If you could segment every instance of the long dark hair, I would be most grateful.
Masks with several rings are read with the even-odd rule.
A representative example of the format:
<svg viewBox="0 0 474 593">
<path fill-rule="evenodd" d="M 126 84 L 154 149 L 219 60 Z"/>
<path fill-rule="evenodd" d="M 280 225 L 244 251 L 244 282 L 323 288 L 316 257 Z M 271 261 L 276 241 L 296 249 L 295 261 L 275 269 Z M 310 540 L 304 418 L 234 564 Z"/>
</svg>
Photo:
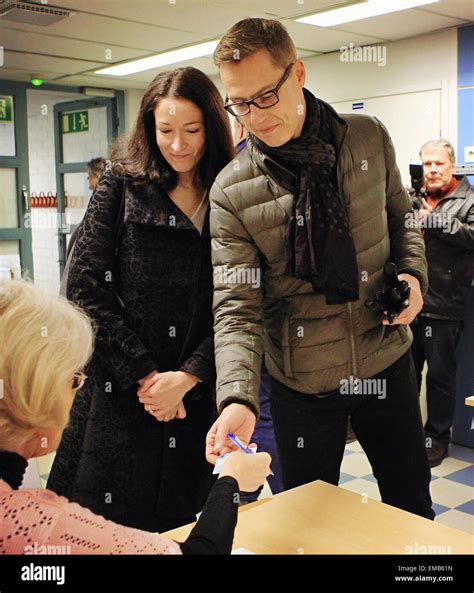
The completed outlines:
<svg viewBox="0 0 474 593">
<path fill-rule="evenodd" d="M 198 165 L 199 179 L 205 188 L 209 189 L 220 170 L 231 161 L 235 154 L 230 124 L 223 100 L 216 86 L 203 72 L 192 67 L 184 67 L 158 74 L 149 85 L 143 97 L 134 129 L 128 141 L 128 145 L 124 156 L 119 155 L 121 143 L 117 142 L 111 155 L 116 164 L 116 171 L 133 177 L 138 182 L 156 181 L 166 190 L 172 189 L 177 185 L 178 175 L 162 155 L 156 141 L 156 131 L 154 110 L 158 102 L 165 97 L 180 97 L 192 101 L 201 111 L 203 115 L 206 137 L 205 152 Z"/>
</svg>

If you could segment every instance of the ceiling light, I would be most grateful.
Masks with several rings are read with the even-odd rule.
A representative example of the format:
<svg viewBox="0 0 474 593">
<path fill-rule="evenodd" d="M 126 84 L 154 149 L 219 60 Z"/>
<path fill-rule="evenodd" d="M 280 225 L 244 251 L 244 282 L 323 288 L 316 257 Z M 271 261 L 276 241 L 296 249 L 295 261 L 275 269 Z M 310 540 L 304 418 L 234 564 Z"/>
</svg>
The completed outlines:
<svg viewBox="0 0 474 593">
<path fill-rule="evenodd" d="M 296 22 L 322 27 L 327 27 L 369 18 L 381 15 L 438 2 L 439 0 L 369 0 L 365 2 L 345 7 L 318 13 L 309 16 L 296 19 Z"/>
<path fill-rule="evenodd" d="M 109 67 L 95 71 L 96 74 L 115 76 L 123 76 L 161 67 L 171 64 L 181 62 L 200 57 L 212 54 L 220 41 L 218 40 L 208 42 L 171 51 Z"/>
<path fill-rule="evenodd" d="M 71 11 L 57 7 L 53 7 L 45 6 L 47 1 L 40 4 L 35 2 L 29 1 L 0 0 L 0 18 L 7 21 L 38 26 L 46 26 L 59 21 L 71 15 Z"/>
<path fill-rule="evenodd" d="M 114 89 L 108 89 L 92 87 L 81 87 L 81 93 L 87 96 L 100 97 L 114 98 L 116 95 Z"/>
</svg>

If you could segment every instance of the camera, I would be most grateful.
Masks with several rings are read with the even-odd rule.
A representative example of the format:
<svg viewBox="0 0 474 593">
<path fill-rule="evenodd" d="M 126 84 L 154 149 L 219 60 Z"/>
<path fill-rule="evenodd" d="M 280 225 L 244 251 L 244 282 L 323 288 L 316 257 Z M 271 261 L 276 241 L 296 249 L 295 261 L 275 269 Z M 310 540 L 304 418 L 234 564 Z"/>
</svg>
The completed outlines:
<svg viewBox="0 0 474 593">
<path fill-rule="evenodd" d="M 411 181 L 411 187 L 408 191 L 412 201 L 412 205 L 415 210 L 419 210 L 422 205 L 422 198 L 426 198 L 427 194 L 423 187 L 424 181 L 423 170 L 423 166 L 422 161 L 411 161 L 409 165 L 409 169 Z"/>
</svg>

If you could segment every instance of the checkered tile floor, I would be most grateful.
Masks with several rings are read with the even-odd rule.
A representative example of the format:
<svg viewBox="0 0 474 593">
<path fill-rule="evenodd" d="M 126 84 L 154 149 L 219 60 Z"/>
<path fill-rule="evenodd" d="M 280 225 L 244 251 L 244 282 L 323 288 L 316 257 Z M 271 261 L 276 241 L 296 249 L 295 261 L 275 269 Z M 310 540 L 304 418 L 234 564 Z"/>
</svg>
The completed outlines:
<svg viewBox="0 0 474 593">
<path fill-rule="evenodd" d="M 451 444 L 448 457 L 438 467 L 432 468 L 431 494 L 437 522 L 474 534 L 474 450 Z M 360 494 L 364 494 L 373 499 L 380 501 L 380 494 L 368 460 L 358 441 L 346 445 L 342 466 L 339 486 Z M 54 457 L 53 453 L 37 460 L 42 485 L 45 486 Z M 272 494 L 267 483 L 261 495 L 261 499 Z"/>
<path fill-rule="evenodd" d="M 442 464 L 432 469 L 432 477 L 430 490 L 437 522 L 474 534 L 474 450 L 456 445 L 451 445 L 449 451 L 449 457 L 444 460 Z M 372 474 L 372 470 L 368 460 L 358 441 L 346 445 L 341 471 L 339 486 L 360 494 L 366 493 L 368 497 L 380 501 L 380 496 L 376 480 Z"/>
</svg>

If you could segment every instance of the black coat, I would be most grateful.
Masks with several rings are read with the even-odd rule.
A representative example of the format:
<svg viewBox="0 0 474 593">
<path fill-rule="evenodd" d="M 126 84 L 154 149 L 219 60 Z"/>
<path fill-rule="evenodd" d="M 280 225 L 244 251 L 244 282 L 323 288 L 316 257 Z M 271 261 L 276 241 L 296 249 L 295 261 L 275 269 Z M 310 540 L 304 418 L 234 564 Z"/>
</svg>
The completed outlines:
<svg viewBox="0 0 474 593">
<path fill-rule="evenodd" d="M 194 520 L 195 514 L 201 510 L 212 484 L 211 466 L 205 460 L 205 435 L 215 418 L 215 377 L 212 310 L 212 275 L 208 211 L 201 236 L 188 218 L 155 183 L 138 185 L 115 174 L 109 165 L 91 199 L 75 249 L 68 280 L 68 297 L 86 310 L 97 323 L 97 336 L 94 354 L 86 370 L 88 377 L 84 387 L 76 396 L 69 425 L 64 432 L 48 482 L 49 488 L 119 523 L 152 531 L 163 531 Z M 187 418 L 160 423 L 144 409 L 137 396 L 137 381 L 155 369 L 162 371 L 186 370 L 202 379 L 184 398 Z M 117 216 L 125 187 L 124 222 L 114 267 L 114 246 L 117 233 Z M 125 307 L 121 308 L 110 286 L 110 273 L 114 268 L 119 293 Z"/>
<path fill-rule="evenodd" d="M 444 319 L 463 319 L 466 298 L 472 282 L 474 270 L 474 189 L 469 183 L 465 176 L 451 194 L 441 200 L 428 217 L 424 234 L 428 266 L 429 288 L 424 298 L 424 304 L 421 315 Z"/>
</svg>

